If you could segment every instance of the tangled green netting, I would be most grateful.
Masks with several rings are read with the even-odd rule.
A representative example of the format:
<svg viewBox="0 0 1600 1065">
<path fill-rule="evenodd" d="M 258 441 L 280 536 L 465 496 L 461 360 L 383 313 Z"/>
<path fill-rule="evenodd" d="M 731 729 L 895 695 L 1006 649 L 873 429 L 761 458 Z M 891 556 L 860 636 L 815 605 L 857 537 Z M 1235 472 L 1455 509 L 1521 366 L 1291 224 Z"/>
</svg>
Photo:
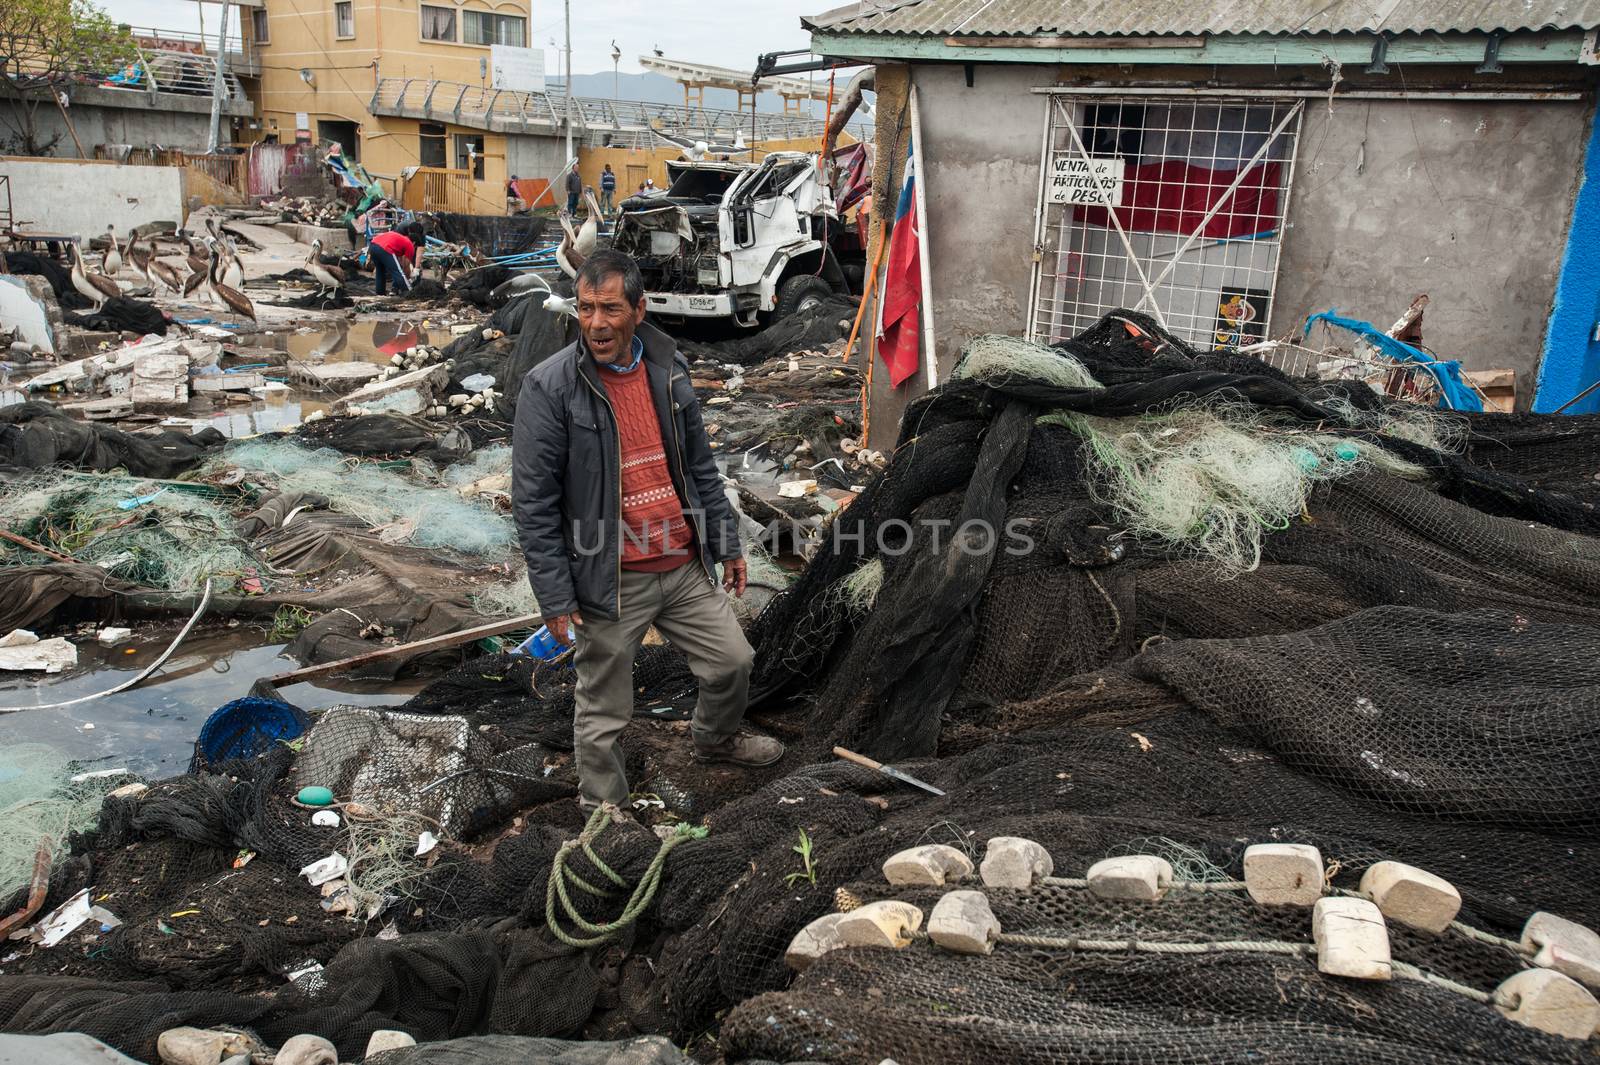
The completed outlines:
<svg viewBox="0 0 1600 1065">
<path fill-rule="evenodd" d="M 67 834 L 93 828 L 106 793 L 136 780 L 129 775 L 91 776 L 77 782 L 71 778 L 86 768 L 43 744 L 18 744 L 0 750 L 0 897 L 5 897 L 29 881 L 42 838 L 51 840 L 53 860 L 65 855 Z"/>
<path fill-rule="evenodd" d="M 1336 421 L 1323 427 L 1284 423 L 1246 403 L 1211 400 L 1203 404 L 1131 417 L 1105 418 L 1065 411 L 1046 413 L 1038 421 L 1066 427 L 1085 440 L 1093 493 L 1118 513 L 1131 533 L 1155 539 L 1217 565 L 1225 575 L 1247 572 L 1259 566 L 1262 536 L 1302 518 L 1314 486 L 1369 470 L 1420 481 L 1427 473 L 1365 439 L 1349 435 L 1351 430 L 1392 435 L 1446 451 L 1459 445 L 1456 426 L 1426 409 L 1394 404 L 1380 410 L 1360 410 L 1344 400 L 1327 404 Z M 955 372 L 957 377 L 1021 377 L 1073 388 L 1100 388 L 1085 366 L 1063 351 L 1010 337 L 983 336 L 972 340 Z"/>
<path fill-rule="evenodd" d="M 227 508 L 210 498 L 121 474 L 82 474 L 53 471 L 0 485 L 0 509 L 10 530 L 78 560 L 103 567 L 108 575 L 155 589 L 179 592 L 198 590 L 210 578 L 231 579 L 261 566 L 233 533 L 233 520 Z M 0 564 L 29 565 L 42 561 L 39 556 L 16 547 L 0 551 Z M 118 504 L 152 496 L 127 510 Z"/>
</svg>

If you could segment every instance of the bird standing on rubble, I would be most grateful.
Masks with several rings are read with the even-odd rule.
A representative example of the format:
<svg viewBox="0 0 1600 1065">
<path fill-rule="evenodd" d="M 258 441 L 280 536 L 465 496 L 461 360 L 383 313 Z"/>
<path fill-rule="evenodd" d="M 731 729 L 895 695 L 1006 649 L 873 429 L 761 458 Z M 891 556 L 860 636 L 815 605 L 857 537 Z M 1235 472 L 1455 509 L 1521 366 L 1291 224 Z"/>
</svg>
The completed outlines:
<svg viewBox="0 0 1600 1065">
<path fill-rule="evenodd" d="M 107 229 L 108 249 L 103 256 L 102 263 L 103 272 L 105 276 L 114 278 L 120 270 L 122 263 L 122 256 L 118 246 L 113 225 L 108 225 Z"/>
<path fill-rule="evenodd" d="M 180 294 L 183 289 L 183 284 L 174 267 L 164 261 L 157 258 L 152 258 L 149 265 L 149 275 L 173 294 Z"/>
<path fill-rule="evenodd" d="M 106 300 L 120 296 L 122 291 L 113 279 L 97 272 L 90 271 L 85 264 L 81 248 L 76 242 L 72 246 L 74 260 L 70 275 L 75 290 L 93 303 L 95 309 L 99 310 Z"/>
<path fill-rule="evenodd" d="M 151 272 L 151 264 L 154 257 L 151 249 L 144 245 L 131 233 L 125 246 L 124 257 L 130 267 L 142 278 L 146 285 L 152 285 Z"/>
<path fill-rule="evenodd" d="M 344 286 L 346 278 L 342 268 L 335 266 L 328 266 L 322 263 L 320 257 L 322 242 L 319 238 L 313 241 L 305 265 L 307 271 L 319 285 L 318 298 L 325 297 L 331 289 L 336 296 L 338 290 Z"/>
<path fill-rule="evenodd" d="M 236 290 L 241 290 L 243 286 L 242 264 L 238 256 L 236 246 L 230 237 L 224 240 L 221 250 L 221 260 L 220 279 L 223 284 Z"/>
<path fill-rule="evenodd" d="M 217 249 L 213 245 L 212 250 L 211 289 L 213 296 L 234 312 L 255 322 L 256 316 L 252 302 L 239 291 L 221 281 L 219 277 L 219 258 Z"/>
</svg>

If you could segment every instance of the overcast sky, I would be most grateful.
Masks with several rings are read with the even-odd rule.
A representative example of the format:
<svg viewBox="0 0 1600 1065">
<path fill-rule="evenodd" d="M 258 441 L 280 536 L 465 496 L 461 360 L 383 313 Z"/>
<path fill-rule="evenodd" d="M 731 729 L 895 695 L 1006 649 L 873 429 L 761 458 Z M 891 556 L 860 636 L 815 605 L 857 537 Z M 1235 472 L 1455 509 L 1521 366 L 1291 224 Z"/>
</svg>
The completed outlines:
<svg viewBox="0 0 1600 1065">
<path fill-rule="evenodd" d="M 750 70 L 758 53 L 808 47 L 808 36 L 799 26 L 800 15 L 818 13 L 838 6 L 839 0 L 575 0 L 572 30 L 573 68 L 580 74 L 611 71 L 611 43 L 614 38 L 622 52 L 621 71 L 638 72 L 637 57 L 658 48 L 669 58 Z M 200 28 L 202 6 L 207 31 L 214 33 L 221 6 L 211 3 L 202 5 L 189 0 L 97 0 L 112 18 L 135 26 L 194 32 Z M 552 36 L 559 48 L 563 40 L 562 4 L 554 0 L 532 0 L 531 45 L 549 47 Z M 550 55 L 546 69 L 556 71 L 555 55 Z"/>
</svg>

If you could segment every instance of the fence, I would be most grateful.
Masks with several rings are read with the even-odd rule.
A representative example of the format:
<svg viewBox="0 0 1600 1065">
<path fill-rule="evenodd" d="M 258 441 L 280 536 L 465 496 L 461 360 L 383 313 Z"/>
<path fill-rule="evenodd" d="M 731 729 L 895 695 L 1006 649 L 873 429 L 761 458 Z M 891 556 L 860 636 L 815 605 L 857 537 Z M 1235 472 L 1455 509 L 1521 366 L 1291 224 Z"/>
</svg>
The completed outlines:
<svg viewBox="0 0 1600 1065">
<path fill-rule="evenodd" d="M 482 183 L 474 181 L 471 171 L 429 167 L 415 167 L 405 179 L 401 195 L 401 206 L 410 211 L 434 211 L 474 215 L 504 214 L 504 200 L 480 193 L 476 187 Z"/>
<path fill-rule="evenodd" d="M 247 176 L 248 160 L 244 154 L 217 154 L 189 153 L 180 149 L 160 148 L 143 148 L 124 145 L 102 145 L 95 146 L 95 157 L 131 165 L 180 167 L 202 175 L 211 182 L 244 198 L 248 190 Z"/>
<path fill-rule="evenodd" d="M 257 143 L 252 145 L 247 156 L 247 191 L 251 197 L 272 197 L 282 194 L 286 189 L 315 174 L 318 168 L 316 149 L 313 145 L 304 143 L 288 144 Z"/>
</svg>

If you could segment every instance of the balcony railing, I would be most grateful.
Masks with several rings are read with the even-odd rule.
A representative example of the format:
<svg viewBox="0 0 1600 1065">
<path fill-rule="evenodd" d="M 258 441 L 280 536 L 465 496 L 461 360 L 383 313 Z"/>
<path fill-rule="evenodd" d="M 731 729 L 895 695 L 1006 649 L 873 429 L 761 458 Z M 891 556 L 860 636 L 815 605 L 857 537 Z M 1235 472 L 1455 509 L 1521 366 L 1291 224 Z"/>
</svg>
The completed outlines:
<svg viewBox="0 0 1600 1065">
<path fill-rule="evenodd" d="M 690 107 L 671 104 L 568 96 L 558 93 L 517 91 L 421 78 L 381 78 L 368 107 L 373 114 L 446 121 L 465 126 L 503 132 L 562 133 L 570 122 L 574 135 L 591 144 L 607 143 L 621 147 L 648 147 L 663 144 L 651 131 L 727 144 L 741 131 L 748 141 L 817 137 L 823 133 L 823 121 L 800 116 Z"/>
</svg>

